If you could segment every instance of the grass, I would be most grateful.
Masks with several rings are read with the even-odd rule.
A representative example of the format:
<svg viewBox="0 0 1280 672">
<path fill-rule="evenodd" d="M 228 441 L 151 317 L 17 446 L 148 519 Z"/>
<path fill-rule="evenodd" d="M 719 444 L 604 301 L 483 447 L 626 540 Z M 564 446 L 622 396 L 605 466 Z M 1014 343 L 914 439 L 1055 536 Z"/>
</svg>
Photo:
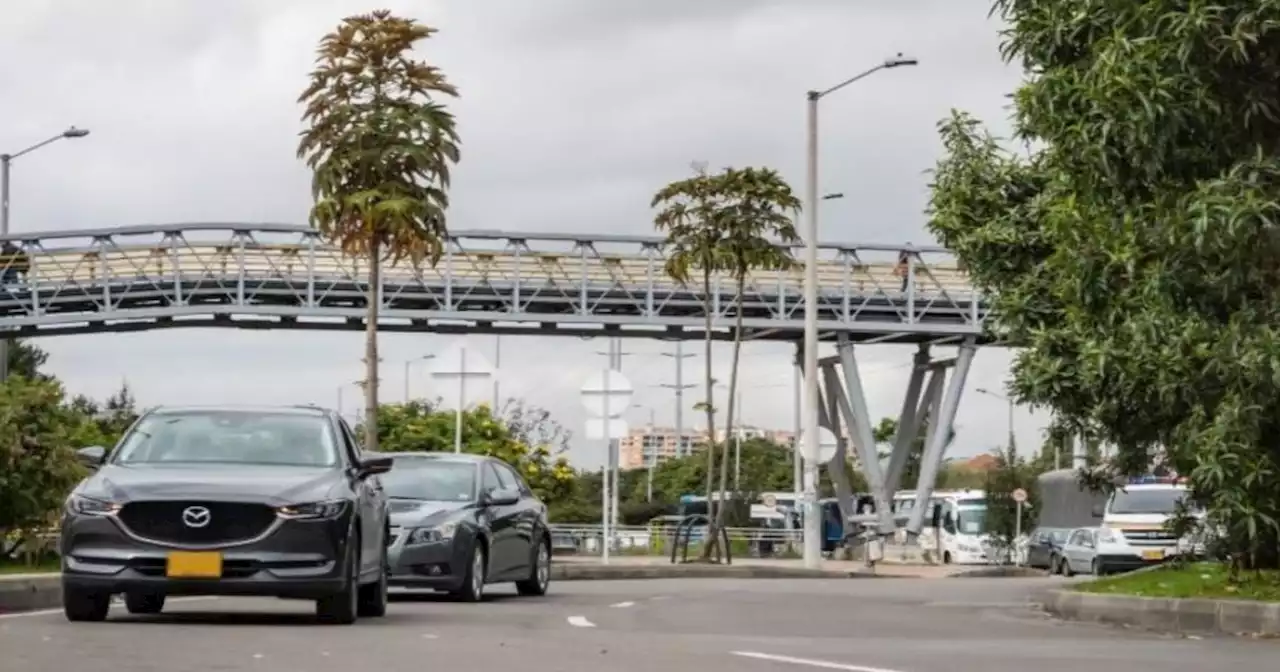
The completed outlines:
<svg viewBox="0 0 1280 672">
<path fill-rule="evenodd" d="M 1227 566 L 1217 563 L 1191 563 L 1187 564 L 1173 564 L 1155 569 L 1091 581 L 1079 584 L 1074 588 L 1082 592 L 1162 598 L 1189 598 L 1234 599 L 1280 602 L 1280 571 L 1241 572 L 1237 581 L 1232 581 Z"/>
<path fill-rule="evenodd" d="M 56 556 L 51 558 L 44 558 L 28 562 L 11 559 L 0 559 L 0 576 L 18 574 L 60 572 L 60 562 Z"/>
</svg>

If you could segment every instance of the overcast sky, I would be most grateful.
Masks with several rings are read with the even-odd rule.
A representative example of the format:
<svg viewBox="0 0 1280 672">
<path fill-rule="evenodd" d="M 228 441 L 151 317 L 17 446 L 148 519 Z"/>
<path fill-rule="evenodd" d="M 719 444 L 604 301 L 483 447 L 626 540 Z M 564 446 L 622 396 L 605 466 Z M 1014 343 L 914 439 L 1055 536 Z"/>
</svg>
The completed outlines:
<svg viewBox="0 0 1280 672">
<path fill-rule="evenodd" d="M 546 232 L 650 232 L 649 196 L 662 184 L 687 175 L 689 164 L 776 166 L 798 187 L 803 177 L 804 91 L 825 88 L 900 51 L 919 58 L 921 66 L 881 72 L 822 102 L 821 189 L 846 194 L 823 208 L 824 240 L 931 244 L 924 222 L 928 175 L 940 152 L 934 124 L 956 106 L 970 111 L 1004 131 L 1007 97 L 1021 75 L 998 57 L 998 26 L 981 0 L 404 0 L 375 3 L 341 0 L 170 0 L 13 0 L 0 9 L 0 151 L 13 152 L 73 124 L 93 131 L 87 139 L 61 142 L 14 161 L 11 227 L 17 232 L 187 221 L 306 222 L 309 175 L 294 156 L 300 109 L 295 102 L 310 69 L 316 40 L 345 16 L 384 6 L 440 28 L 421 54 L 445 71 L 463 95 L 454 105 L 464 144 L 452 194 L 450 228 Z M 73 391 L 104 397 L 126 379 L 144 403 L 336 403 L 342 385 L 348 412 L 357 404 L 353 381 L 362 376 L 360 333 L 175 331 L 42 339 L 52 370 Z M 539 338 L 503 339 L 502 395 L 526 395 L 577 431 L 584 422 L 577 391 L 586 375 L 604 364 L 605 341 Z M 1010 354 L 987 348 L 978 355 L 957 420 L 956 455 L 980 454 L 1003 441 L 1007 410 L 1003 401 L 974 392 L 976 388 L 1002 389 Z M 743 366 L 747 423 L 792 428 L 789 347 L 751 344 Z M 675 408 L 670 393 L 652 386 L 672 382 L 672 361 L 655 354 L 671 346 L 654 341 L 627 341 L 625 367 L 637 389 L 634 422 L 671 423 Z M 906 380 L 910 348 L 861 348 L 872 417 L 896 414 Z M 403 398 L 405 360 L 448 347 L 451 336 L 383 335 L 383 399 Z M 1016 418 L 1020 445 L 1038 447 L 1044 419 L 1020 409 Z M 581 466 L 599 465 L 602 448 L 576 439 L 570 457 Z M 413 366 L 413 394 L 434 390 L 425 365 Z M 469 342 L 491 352 L 494 338 L 474 335 Z M 702 362 L 692 358 L 686 370 L 692 383 Z M 472 400 L 488 399 L 487 385 Z"/>
</svg>

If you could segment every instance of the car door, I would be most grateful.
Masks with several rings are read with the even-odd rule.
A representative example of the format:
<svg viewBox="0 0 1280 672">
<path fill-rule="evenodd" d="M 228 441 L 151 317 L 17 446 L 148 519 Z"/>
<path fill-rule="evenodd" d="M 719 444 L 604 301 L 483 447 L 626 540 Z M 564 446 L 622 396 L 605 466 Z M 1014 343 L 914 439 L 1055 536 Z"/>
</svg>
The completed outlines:
<svg viewBox="0 0 1280 672">
<path fill-rule="evenodd" d="M 377 571 L 381 562 L 385 523 L 380 494 L 375 488 L 381 488 L 375 477 L 361 479 L 353 476 L 352 486 L 357 495 L 357 504 L 362 525 L 361 546 L 361 575 Z M 361 460 L 361 451 L 353 432 L 344 420 L 339 419 L 344 446 L 352 467 L 352 475 Z"/>
<path fill-rule="evenodd" d="M 1063 546 L 1062 555 L 1068 566 L 1075 572 L 1078 566 L 1079 557 L 1083 550 L 1080 545 L 1080 540 L 1083 534 L 1083 530 L 1075 530 L 1071 532 Z"/>
<path fill-rule="evenodd" d="M 512 547 L 517 556 L 513 560 L 513 571 L 520 576 L 527 576 L 531 570 L 535 540 L 539 539 L 538 528 L 544 512 L 544 506 L 533 494 L 530 488 L 514 469 L 504 463 L 494 463 L 503 488 L 510 488 L 520 492 L 521 499 L 512 509 L 514 537 Z"/>
<path fill-rule="evenodd" d="M 514 521 L 511 514 L 513 507 L 506 505 L 498 505 L 490 504 L 485 507 L 483 512 L 490 535 L 489 576 L 496 580 L 505 580 L 516 562 L 516 547 L 518 542 L 515 536 Z M 481 492 L 487 495 L 503 488 L 494 463 L 486 461 L 481 467 Z"/>
</svg>

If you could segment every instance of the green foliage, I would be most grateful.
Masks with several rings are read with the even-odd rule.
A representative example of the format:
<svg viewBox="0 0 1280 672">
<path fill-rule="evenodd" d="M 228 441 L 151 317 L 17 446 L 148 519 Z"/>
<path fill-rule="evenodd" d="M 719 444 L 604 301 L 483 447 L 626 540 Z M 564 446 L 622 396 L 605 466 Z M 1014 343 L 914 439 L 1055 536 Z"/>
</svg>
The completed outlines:
<svg viewBox="0 0 1280 672">
<path fill-rule="evenodd" d="M 117 443 L 124 433 L 140 416 L 131 390 L 126 383 L 114 394 L 101 404 L 83 395 L 77 395 L 68 402 L 67 407 L 81 420 L 71 438 L 74 447 L 101 446 L 109 449 Z"/>
<path fill-rule="evenodd" d="M 929 430 L 930 418 L 926 415 L 908 453 L 907 459 L 901 475 L 898 487 L 902 489 L 914 489 L 919 479 L 921 464 L 926 446 L 926 440 Z M 873 430 L 873 437 L 877 444 L 885 443 L 892 444 L 896 439 L 898 424 L 897 419 L 885 416 Z M 936 487 L 940 489 L 958 487 L 955 483 L 962 475 L 952 470 L 943 470 L 938 475 Z M 948 443 L 955 438 L 955 431 L 951 428 Z"/>
<path fill-rule="evenodd" d="M 67 493 L 85 474 L 77 461 L 71 439 L 85 419 L 63 403 L 63 390 L 57 380 L 32 380 L 16 374 L 0 385 L 0 557 L 7 557 L 22 540 L 24 532 L 51 524 Z"/>
<path fill-rule="evenodd" d="M 1112 469 L 1125 474 L 1144 472 L 1158 456 L 1191 479 L 1195 500 L 1207 508 L 1210 525 L 1223 531 L 1235 567 L 1280 567 L 1280 374 L 1280 294 L 1280 238 L 1274 225 L 1280 205 L 1280 163 L 1274 139 L 1280 131 L 1280 102 L 1271 89 L 1280 72 L 1280 3 L 1266 0 L 1218 4 L 1176 1 L 1063 3 L 1046 0 L 999 0 L 994 7 L 1006 23 L 1004 54 L 1031 74 L 1014 96 L 1015 135 L 1035 151 L 1025 155 L 1008 152 L 972 118 L 958 111 L 940 125 L 946 155 L 936 168 L 929 227 L 960 256 L 977 286 L 996 295 L 991 326 L 1006 340 L 1024 347 L 1015 361 L 1013 390 L 1021 401 L 1052 408 L 1057 426 L 1117 447 Z"/>
<path fill-rule="evenodd" d="M 520 412 L 506 418 L 493 416 L 488 406 L 482 405 L 463 413 L 463 450 L 468 453 L 487 455 L 501 459 L 520 471 L 536 494 L 545 501 L 554 502 L 566 498 L 572 490 L 574 473 L 561 455 L 564 445 L 555 443 L 564 432 L 540 409 L 519 405 Z M 378 450 L 389 453 L 414 451 L 451 452 L 454 448 L 456 413 L 452 410 L 442 410 L 424 401 L 412 401 L 405 404 L 384 404 L 377 415 L 379 444 Z M 540 437 L 553 442 L 529 442 Z M 365 432 L 362 425 L 357 431 Z"/>
<path fill-rule="evenodd" d="M 12 375 L 19 375 L 31 379 L 51 379 L 49 375 L 39 372 L 48 360 L 48 354 L 38 347 L 17 339 L 9 339 L 7 352 L 8 358 L 8 366 L 7 371 Z"/>
<path fill-rule="evenodd" d="M 1035 524 L 1036 515 L 1039 509 L 1038 477 L 1040 473 L 1032 464 L 1009 449 L 1005 449 L 998 453 L 996 466 L 986 473 L 984 487 L 987 505 L 986 527 L 996 545 L 1005 548 L 1012 548 L 1018 530 L 1017 515 L 1017 505 L 1012 496 L 1015 490 L 1021 488 L 1028 493 L 1027 502 L 1023 505 L 1021 530 L 1025 535 Z"/>
<path fill-rule="evenodd" d="M 428 26 L 381 11 L 349 17 L 320 41 L 315 68 L 298 102 L 305 103 L 304 129 L 297 152 L 313 172 L 310 221 L 320 234 L 348 254 L 366 259 L 368 276 L 364 391 L 367 417 L 375 417 L 379 409 L 377 327 L 381 261 L 409 260 L 416 265 L 427 259 L 434 265 L 444 250 L 451 166 L 460 159 L 459 141 L 454 117 L 436 98 L 459 95 L 440 70 L 411 56 L 415 45 L 437 32 Z M 364 440 L 371 450 L 377 448 L 378 435 L 371 427 Z"/>
</svg>

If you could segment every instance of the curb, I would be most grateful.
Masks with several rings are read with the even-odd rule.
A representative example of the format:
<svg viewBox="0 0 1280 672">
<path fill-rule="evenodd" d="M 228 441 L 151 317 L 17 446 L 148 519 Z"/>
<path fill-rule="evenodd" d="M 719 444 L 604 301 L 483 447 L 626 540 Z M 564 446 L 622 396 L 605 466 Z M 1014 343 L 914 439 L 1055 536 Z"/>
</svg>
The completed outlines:
<svg viewBox="0 0 1280 672">
<path fill-rule="evenodd" d="M 1231 600 L 1159 598 L 1096 594 L 1059 589 L 1047 591 L 1042 597 L 1042 607 L 1046 612 L 1063 619 L 1127 626 L 1166 632 L 1186 632 L 1243 635 L 1280 636 L 1280 603 Z"/>
<path fill-rule="evenodd" d="M 0 615 L 8 613 L 61 607 L 61 582 L 58 574 L 31 574 L 27 575 L 0 576 Z"/>
<path fill-rule="evenodd" d="M 968 570 L 963 570 L 951 575 L 949 578 L 1041 578 L 1049 575 L 1047 571 L 1027 567 L 1011 566 L 996 566 L 994 567 L 984 567 Z"/>
</svg>

